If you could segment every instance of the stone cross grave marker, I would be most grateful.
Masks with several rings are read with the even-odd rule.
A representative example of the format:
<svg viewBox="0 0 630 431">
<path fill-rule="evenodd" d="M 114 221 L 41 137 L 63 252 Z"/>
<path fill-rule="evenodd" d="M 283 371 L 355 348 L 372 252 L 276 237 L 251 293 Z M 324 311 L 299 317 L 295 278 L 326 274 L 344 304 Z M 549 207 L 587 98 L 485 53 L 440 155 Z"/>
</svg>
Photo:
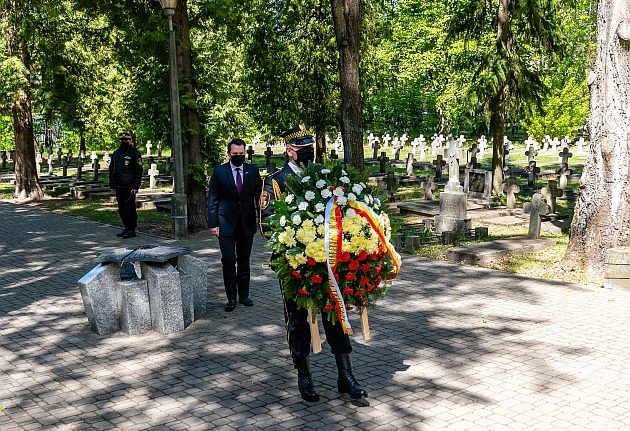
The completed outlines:
<svg viewBox="0 0 630 431">
<path fill-rule="evenodd" d="M 98 160 L 98 156 L 96 152 L 97 151 L 92 151 L 92 153 L 90 157 L 92 162 L 91 165 L 93 169 L 94 167 L 94 165 L 97 160 Z"/>
<path fill-rule="evenodd" d="M 549 135 L 546 135 L 543 139 L 543 149 L 542 147 L 543 152 L 547 152 L 549 148 L 550 142 L 551 144 L 551 139 Z"/>
<path fill-rule="evenodd" d="M 524 154 L 526 155 L 528 159 L 528 163 L 535 161 L 535 157 L 536 157 L 538 152 L 537 151 L 533 146 L 530 146 Z"/>
<path fill-rule="evenodd" d="M 77 179 L 82 179 L 83 157 L 78 157 L 77 160 Z"/>
<path fill-rule="evenodd" d="M 487 140 L 484 134 L 476 141 L 478 142 L 479 154 L 479 159 L 483 159 L 485 152 L 487 148 Z"/>
<path fill-rule="evenodd" d="M 530 162 L 527 169 L 528 175 L 528 186 L 530 187 L 534 187 L 536 178 L 538 174 L 539 174 L 541 169 L 540 168 L 536 166 L 536 161 L 531 161 L 533 162 Z"/>
<path fill-rule="evenodd" d="M 390 140 L 391 142 L 391 138 L 389 134 L 390 133 L 388 133 L 383 136 L 382 135 L 383 148 L 388 148 L 389 144 Z"/>
<path fill-rule="evenodd" d="M 40 175 L 41 171 L 42 156 L 41 153 L 37 153 L 36 156 L 36 172 L 38 176 Z"/>
<path fill-rule="evenodd" d="M 380 147 L 379 138 L 377 137 L 373 137 L 371 143 L 371 147 L 373 150 L 373 159 L 378 159 L 378 152 L 381 146 Z"/>
<path fill-rule="evenodd" d="M 425 161 L 426 159 L 426 152 L 427 148 L 426 141 L 423 135 L 420 135 L 418 143 L 418 147 L 420 151 L 420 155 L 419 160 L 421 161 Z"/>
<path fill-rule="evenodd" d="M 394 193 L 395 188 L 396 184 L 396 180 L 394 172 L 390 171 L 391 172 L 387 172 L 386 184 L 386 188 L 388 195 L 389 198 L 391 199 Z"/>
<path fill-rule="evenodd" d="M 61 164 L 62 170 L 62 174 L 64 177 L 67 176 L 68 164 L 69 164 L 67 156 L 63 156 L 62 159 Z"/>
<path fill-rule="evenodd" d="M 162 157 L 162 148 L 163 150 L 162 144 L 162 140 L 158 141 L 157 145 L 158 157 Z"/>
<path fill-rule="evenodd" d="M 53 175 L 54 171 L 54 158 L 52 154 L 49 154 L 48 159 L 48 175 Z"/>
<path fill-rule="evenodd" d="M 249 145 L 247 151 L 248 160 L 251 162 L 252 162 L 254 153 L 255 151 L 252 145 Z"/>
<path fill-rule="evenodd" d="M 459 145 L 458 141 L 454 140 L 450 140 L 448 148 L 448 156 L 449 172 L 449 176 L 448 183 L 457 183 L 459 186 L 459 158 L 458 160 L 459 152 Z"/>
<path fill-rule="evenodd" d="M 578 141 L 577 142 L 578 154 L 582 155 L 583 153 L 584 155 L 584 148 L 585 142 L 583 137 L 580 137 Z"/>
<path fill-rule="evenodd" d="M 271 164 L 271 158 L 273 154 L 273 152 L 271 146 L 267 146 L 265 153 L 264 151 L 265 158 L 265 162 L 266 166 L 270 166 Z"/>
<path fill-rule="evenodd" d="M 508 209 L 514 209 L 516 206 L 516 194 L 521 191 L 520 187 L 517 183 L 515 178 L 511 177 L 508 177 L 503 186 L 503 190 L 505 194 L 506 192 L 507 201 L 506 205 Z"/>
<path fill-rule="evenodd" d="M 63 152 L 60 146 L 59 148 L 58 146 L 57 150 L 56 155 L 57 153 L 57 158 L 58 164 L 61 164 L 61 161 Z"/>
<path fill-rule="evenodd" d="M 566 190 L 566 189 L 568 185 L 568 178 L 572 173 L 572 169 L 569 169 L 567 165 L 565 164 L 564 163 L 560 169 L 558 169 L 557 173 L 559 176 L 559 188 L 562 190 Z"/>
<path fill-rule="evenodd" d="M 395 136 L 392 145 L 392 147 L 394 155 L 394 160 L 400 160 L 400 152 L 402 148 L 402 144 L 397 136 Z"/>
<path fill-rule="evenodd" d="M 150 168 L 147 173 L 149 174 L 149 187 L 150 189 L 154 189 L 156 185 L 156 176 L 160 173 L 158 169 L 157 170 L 157 165 L 158 164 L 154 163 L 150 165 Z"/>
<path fill-rule="evenodd" d="M 409 153 L 407 157 L 406 166 L 406 171 L 408 176 L 413 177 L 414 175 L 414 169 L 413 165 L 414 161 L 414 157 L 413 153 Z"/>
<path fill-rule="evenodd" d="M 71 149 L 67 152 L 68 161 L 71 165 L 72 161 L 73 153 Z"/>
<path fill-rule="evenodd" d="M 533 147 L 536 151 L 537 149 L 537 144 L 535 140 L 533 140 L 531 136 L 528 136 L 528 139 L 524 142 L 526 147 L 525 148 L 526 151 Z"/>
<path fill-rule="evenodd" d="M 480 166 L 478 162 L 477 161 L 477 157 L 480 152 L 480 151 L 477 146 L 477 144 L 473 143 L 470 150 L 469 149 L 470 155 L 470 161 L 467 165 L 467 168 L 472 169 L 476 169 Z"/>
<path fill-rule="evenodd" d="M 555 136 L 551 142 L 551 149 L 552 153 L 556 153 L 558 145 L 560 144 L 558 138 L 556 137 Z"/>
<path fill-rule="evenodd" d="M 7 157 L 7 153 L 6 151 L 2 151 L 0 154 L 1 161 L 1 165 L 2 169 L 5 169 L 6 167 Z"/>
<path fill-rule="evenodd" d="M 153 145 L 152 144 L 150 140 L 148 140 L 145 146 L 146 146 L 146 157 L 151 156 L 151 149 Z"/>
<path fill-rule="evenodd" d="M 557 187 L 557 180 L 549 180 L 548 185 L 542 188 L 540 194 L 545 197 L 549 210 L 551 214 L 556 214 L 556 197 L 562 197 L 563 191 Z"/>
<path fill-rule="evenodd" d="M 569 160 L 573 155 L 574 154 L 570 153 L 568 148 L 564 148 L 558 155 L 558 162 L 564 165 L 568 165 Z"/>
<path fill-rule="evenodd" d="M 99 179 L 99 173 L 100 165 L 98 157 L 97 158 L 93 160 L 93 166 L 92 164 L 93 172 L 93 179 L 94 181 L 98 181 Z"/>
<path fill-rule="evenodd" d="M 427 200 L 434 200 L 434 197 L 433 192 L 437 187 L 437 186 L 434 181 L 433 177 L 429 177 L 427 179 L 421 182 L 421 187 L 423 188 L 426 201 Z"/>
<path fill-rule="evenodd" d="M 525 213 L 529 213 L 530 217 L 528 235 L 529 239 L 538 239 L 540 236 L 541 220 L 540 216 L 548 214 L 548 208 L 547 204 L 543 200 L 543 196 L 539 193 L 535 193 L 532 198 L 532 201 L 524 204 L 523 208 Z"/>
<path fill-rule="evenodd" d="M 560 142 L 561 142 L 560 148 L 563 149 L 568 148 L 571 143 L 571 138 L 570 140 L 569 136 L 565 136 Z"/>
<path fill-rule="evenodd" d="M 387 164 L 389 160 L 389 159 L 386 154 L 387 153 L 383 151 L 382 153 L 381 151 L 381 156 L 379 157 L 380 167 L 379 172 L 382 174 L 386 173 Z"/>
<path fill-rule="evenodd" d="M 399 142 L 400 140 L 401 147 L 403 147 L 405 146 L 407 141 L 408 141 L 408 137 L 406 133 L 403 133 L 402 137 L 401 135 Z"/>
<path fill-rule="evenodd" d="M 446 165 L 446 161 L 443 160 L 443 156 L 441 155 L 437 155 L 436 159 L 431 163 L 434 165 L 435 177 L 436 179 L 440 179 L 442 176 L 442 170 L 445 165 Z"/>
<path fill-rule="evenodd" d="M 102 159 L 104 163 L 103 168 L 108 168 L 110 164 L 111 158 L 108 152 L 106 151 Z"/>
<path fill-rule="evenodd" d="M 256 148 L 260 142 L 260 140 L 262 136 L 260 133 L 257 133 L 253 139 L 252 142 L 252 146 L 254 152 Z"/>
</svg>

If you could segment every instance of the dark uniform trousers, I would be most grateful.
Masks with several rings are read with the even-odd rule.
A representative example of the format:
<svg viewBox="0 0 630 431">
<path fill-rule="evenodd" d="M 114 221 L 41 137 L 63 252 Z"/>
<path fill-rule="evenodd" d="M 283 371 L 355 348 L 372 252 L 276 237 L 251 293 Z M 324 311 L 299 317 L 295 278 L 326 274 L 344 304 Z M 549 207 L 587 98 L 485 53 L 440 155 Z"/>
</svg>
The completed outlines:
<svg viewBox="0 0 630 431">
<path fill-rule="evenodd" d="M 289 347 L 293 360 L 308 358 L 311 348 L 311 334 L 308 319 L 308 311 L 304 309 L 299 309 L 293 300 L 285 297 L 282 287 L 282 280 L 279 281 L 285 307 L 284 308 L 285 322 Z M 292 174 L 291 168 L 286 164 L 282 169 L 266 177 L 261 194 L 262 198 L 266 203 L 260 206 L 261 214 L 261 232 L 265 232 L 262 222 L 273 213 L 273 200 L 279 199 L 282 192 L 285 188 L 285 176 Z M 352 349 L 348 335 L 344 333 L 340 323 L 333 324 L 328 321 L 326 313 L 322 309 L 322 319 L 327 341 L 333 354 L 342 354 L 351 353 Z M 275 260 L 272 255 L 271 261 Z"/>
<path fill-rule="evenodd" d="M 136 200 L 131 188 L 116 188 L 116 198 L 117 200 L 119 213 L 123 224 L 127 230 L 135 231 L 137 224 L 137 217 Z"/>
</svg>

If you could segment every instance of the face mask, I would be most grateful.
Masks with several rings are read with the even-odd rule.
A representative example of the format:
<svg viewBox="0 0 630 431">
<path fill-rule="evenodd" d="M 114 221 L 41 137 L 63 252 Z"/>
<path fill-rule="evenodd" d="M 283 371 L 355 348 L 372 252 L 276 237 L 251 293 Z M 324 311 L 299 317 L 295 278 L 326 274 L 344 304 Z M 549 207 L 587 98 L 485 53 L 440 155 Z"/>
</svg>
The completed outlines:
<svg viewBox="0 0 630 431">
<path fill-rule="evenodd" d="M 307 166 L 309 161 L 313 162 L 314 158 L 314 150 L 312 146 L 302 148 L 297 151 L 297 157 L 296 162 L 297 164 L 301 164 L 305 166 Z"/>
<path fill-rule="evenodd" d="M 234 166 L 239 167 L 245 162 L 245 155 L 232 155 L 230 158 L 231 162 Z"/>
</svg>

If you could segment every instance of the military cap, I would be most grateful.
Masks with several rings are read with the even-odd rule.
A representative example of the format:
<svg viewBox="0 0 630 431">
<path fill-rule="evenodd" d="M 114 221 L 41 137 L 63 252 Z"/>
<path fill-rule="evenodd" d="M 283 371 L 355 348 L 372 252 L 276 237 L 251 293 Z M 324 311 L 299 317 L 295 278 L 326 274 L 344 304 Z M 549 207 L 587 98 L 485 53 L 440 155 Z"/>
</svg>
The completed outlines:
<svg viewBox="0 0 630 431">
<path fill-rule="evenodd" d="M 314 140 L 312 134 L 305 128 L 304 124 L 300 124 L 300 125 L 293 128 L 284 132 L 280 135 L 283 139 L 285 144 L 297 147 L 300 147 L 312 145 Z"/>
</svg>

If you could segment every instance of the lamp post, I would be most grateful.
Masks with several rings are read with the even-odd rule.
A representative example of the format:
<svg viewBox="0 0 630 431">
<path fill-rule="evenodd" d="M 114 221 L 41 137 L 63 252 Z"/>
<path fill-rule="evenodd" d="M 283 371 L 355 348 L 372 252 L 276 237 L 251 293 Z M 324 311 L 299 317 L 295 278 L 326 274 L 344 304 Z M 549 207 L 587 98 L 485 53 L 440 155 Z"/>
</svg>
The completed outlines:
<svg viewBox="0 0 630 431">
<path fill-rule="evenodd" d="M 174 192 L 171 201 L 171 214 L 173 235 L 175 239 L 185 239 L 188 237 L 187 216 L 187 198 L 184 191 L 183 160 L 181 134 L 181 128 L 178 83 L 175 35 L 173 28 L 173 17 L 177 4 L 177 0 L 159 0 L 165 15 L 168 19 L 170 43 L 169 48 L 171 108 L 172 130 L 172 146 L 175 169 L 175 179 Z"/>
</svg>

